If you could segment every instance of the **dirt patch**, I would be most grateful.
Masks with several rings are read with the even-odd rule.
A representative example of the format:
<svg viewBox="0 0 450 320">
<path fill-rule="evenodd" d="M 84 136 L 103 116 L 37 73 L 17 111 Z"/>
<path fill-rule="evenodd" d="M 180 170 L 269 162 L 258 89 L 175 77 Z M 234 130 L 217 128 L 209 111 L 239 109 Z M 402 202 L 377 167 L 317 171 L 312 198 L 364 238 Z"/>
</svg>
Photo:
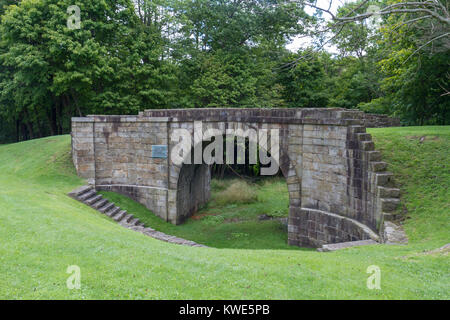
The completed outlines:
<svg viewBox="0 0 450 320">
<path fill-rule="evenodd" d="M 203 217 L 208 216 L 215 216 L 219 214 L 217 213 L 203 213 L 201 214 L 196 214 L 190 217 L 190 219 L 197 220 L 201 220 Z"/>
</svg>

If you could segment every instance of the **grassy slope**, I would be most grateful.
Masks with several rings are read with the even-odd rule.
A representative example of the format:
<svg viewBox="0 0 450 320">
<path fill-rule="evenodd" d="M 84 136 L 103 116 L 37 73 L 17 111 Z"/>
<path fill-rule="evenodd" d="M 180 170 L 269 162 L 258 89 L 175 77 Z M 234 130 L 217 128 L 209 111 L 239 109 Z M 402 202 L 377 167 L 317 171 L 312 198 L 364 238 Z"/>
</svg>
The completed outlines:
<svg viewBox="0 0 450 320">
<path fill-rule="evenodd" d="M 390 164 L 389 168 L 395 175 L 396 181 L 402 191 L 403 210 L 411 220 L 407 222 L 405 228 L 411 241 L 417 244 L 423 243 L 425 248 L 431 243 L 439 244 L 443 240 L 450 241 L 450 127 L 435 126 L 437 127 L 415 127 L 395 128 L 373 129 L 369 130 L 372 134 L 377 149 L 383 153 L 383 158 Z"/>
<path fill-rule="evenodd" d="M 229 179 L 219 183 L 213 180 L 212 187 L 212 196 L 208 205 L 200 210 L 184 224 L 177 226 L 165 222 L 151 213 L 142 205 L 124 196 L 111 192 L 101 192 L 104 196 L 137 217 L 148 226 L 160 231 L 195 241 L 199 243 L 218 248 L 261 249 L 276 249 L 297 250 L 301 248 L 287 245 L 287 233 L 281 223 L 276 220 L 269 220 L 259 221 L 259 215 L 266 214 L 276 217 L 287 217 L 289 200 L 287 186 L 284 179 L 272 178 L 264 183 L 247 185 L 257 194 L 257 202 L 241 204 L 235 203 L 225 205 L 221 204 L 221 194 L 227 187 L 238 179 Z"/>
<path fill-rule="evenodd" d="M 330 253 L 296 250 L 265 250 L 193 248 L 167 244 L 123 228 L 91 209 L 66 196 L 67 192 L 84 183 L 75 176 L 69 160 L 70 136 L 54 137 L 10 145 L 0 146 L 0 275 L 0 298 L 167 298 L 171 299 L 222 298 L 300 299 L 313 298 L 353 298 L 360 299 L 449 298 L 449 257 L 440 254 L 428 255 L 421 254 L 423 250 L 436 248 L 449 242 L 449 173 L 450 127 L 423 127 L 425 128 L 371 129 L 378 147 L 392 165 L 393 171 L 402 178 L 404 195 L 409 216 L 405 226 L 411 240 L 409 246 L 373 246 L 356 248 Z M 382 274 L 381 290 L 367 290 L 366 285 L 366 267 L 374 264 L 380 266 Z M 81 267 L 82 290 L 68 290 L 66 286 L 66 267 L 75 264 Z M 437 140 L 426 139 L 421 145 L 417 139 L 404 136 L 434 136 Z"/>
</svg>

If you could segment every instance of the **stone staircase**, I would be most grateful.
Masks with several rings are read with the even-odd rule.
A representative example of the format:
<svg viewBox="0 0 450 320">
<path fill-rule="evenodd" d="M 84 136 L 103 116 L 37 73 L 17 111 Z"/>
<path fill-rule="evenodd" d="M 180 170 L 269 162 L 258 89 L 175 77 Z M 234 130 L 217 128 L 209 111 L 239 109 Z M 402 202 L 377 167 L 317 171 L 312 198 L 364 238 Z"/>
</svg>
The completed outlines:
<svg viewBox="0 0 450 320">
<path fill-rule="evenodd" d="M 83 186 L 74 190 L 67 195 L 93 208 L 111 218 L 124 227 L 144 234 L 153 238 L 171 243 L 195 247 L 208 247 L 195 242 L 166 234 L 155 230 L 149 227 L 145 227 L 144 223 L 137 218 L 123 210 L 97 193 L 95 189 L 91 186 Z"/>
<path fill-rule="evenodd" d="M 397 211 L 397 209 L 400 205 L 400 191 L 397 187 L 396 189 L 393 180 L 393 173 L 387 171 L 388 164 L 382 161 L 382 156 L 380 152 L 375 150 L 375 146 L 372 137 L 369 133 L 366 133 L 366 128 L 362 126 L 351 126 L 356 141 L 359 143 L 360 150 L 362 150 L 360 160 L 367 161 L 369 174 L 369 181 L 377 195 L 379 202 L 378 204 L 382 213 L 383 221 L 395 221 L 402 217 Z"/>
</svg>

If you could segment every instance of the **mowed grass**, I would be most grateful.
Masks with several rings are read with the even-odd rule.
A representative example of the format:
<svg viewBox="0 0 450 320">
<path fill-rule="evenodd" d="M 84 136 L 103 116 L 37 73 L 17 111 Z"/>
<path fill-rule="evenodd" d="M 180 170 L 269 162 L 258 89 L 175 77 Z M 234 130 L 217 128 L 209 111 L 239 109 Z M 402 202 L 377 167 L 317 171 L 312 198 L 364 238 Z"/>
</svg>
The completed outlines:
<svg viewBox="0 0 450 320">
<path fill-rule="evenodd" d="M 107 198 L 140 219 L 145 225 L 166 233 L 194 241 L 209 246 L 219 248 L 264 249 L 276 249 L 297 250 L 301 248 L 287 245 L 287 228 L 278 218 L 288 218 L 289 198 L 286 181 L 282 178 L 277 177 L 266 179 L 258 183 L 248 183 L 238 179 L 213 180 L 211 186 L 212 191 L 211 200 L 193 216 L 187 220 L 184 224 L 176 226 L 166 222 L 152 214 L 142 205 L 125 196 L 110 192 L 100 192 Z M 268 215 L 273 219 L 259 220 L 261 215 Z"/>
<path fill-rule="evenodd" d="M 450 127 L 409 127 L 368 130 L 373 134 L 377 148 L 383 152 L 384 160 L 388 161 L 403 190 L 402 199 L 409 218 L 405 220 L 405 227 L 411 242 L 405 246 L 378 245 L 347 249 L 338 252 L 322 253 L 310 250 L 207 248 L 192 248 L 165 243 L 126 229 L 88 207 L 68 197 L 67 192 L 85 183 L 76 176 L 70 161 L 70 136 L 61 136 L 0 146 L 0 275 L 0 298 L 7 299 L 234 299 L 450 299 L 449 256 L 441 253 L 428 254 L 426 250 L 432 250 L 450 242 L 449 185 Z M 81 267 L 81 290 L 69 290 L 66 285 L 67 269 L 71 264 Z M 366 268 L 375 264 L 381 268 L 381 290 L 368 290 Z M 204 209 L 212 212 L 217 209 L 211 205 Z"/>
</svg>

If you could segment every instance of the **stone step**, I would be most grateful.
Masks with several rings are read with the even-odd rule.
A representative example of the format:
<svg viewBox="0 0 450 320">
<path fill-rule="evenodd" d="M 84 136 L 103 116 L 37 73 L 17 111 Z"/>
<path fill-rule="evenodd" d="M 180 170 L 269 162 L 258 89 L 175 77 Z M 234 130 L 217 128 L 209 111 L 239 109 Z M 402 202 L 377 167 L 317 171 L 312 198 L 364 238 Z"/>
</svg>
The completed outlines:
<svg viewBox="0 0 450 320">
<path fill-rule="evenodd" d="M 383 214 L 384 221 L 388 221 L 392 222 L 395 221 L 400 220 L 401 215 L 399 214 L 390 213 L 386 212 L 381 213 Z"/>
<path fill-rule="evenodd" d="M 393 187 L 393 174 L 390 172 L 386 172 L 382 173 L 376 173 L 376 185 L 378 186 L 389 187 Z"/>
<path fill-rule="evenodd" d="M 121 211 L 120 207 L 114 206 L 114 207 L 105 213 L 108 217 L 113 217 L 118 213 Z"/>
<path fill-rule="evenodd" d="M 406 244 L 408 243 L 408 239 L 406 234 L 404 230 L 400 225 L 393 223 L 389 221 L 385 221 L 384 224 L 383 229 L 383 237 L 386 244 Z"/>
<path fill-rule="evenodd" d="M 381 198 L 399 198 L 400 196 L 400 189 L 394 188 L 390 188 L 379 186 L 377 188 L 378 192 L 378 196 Z"/>
<path fill-rule="evenodd" d="M 198 247 L 207 248 L 207 246 L 205 245 L 196 243 L 196 244 L 190 246 L 194 247 Z"/>
<path fill-rule="evenodd" d="M 69 193 L 68 195 L 73 198 L 88 205 L 110 217 L 124 227 L 160 240 L 182 245 L 196 247 L 208 247 L 203 245 L 187 240 L 166 234 L 145 226 L 144 223 L 137 218 L 118 207 L 113 203 L 102 197 L 102 195 L 98 195 L 92 186 L 83 186 Z"/>
<path fill-rule="evenodd" d="M 126 223 L 127 225 L 129 221 L 133 218 L 135 217 L 131 214 L 127 214 L 122 218 L 121 223 Z"/>
<path fill-rule="evenodd" d="M 358 241 L 353 241 L 337 243 L 329 244 L 322 245 L 322 247 L 317 249 L 317 251 L 324 252 L 334 251 L 343 249 L 357 246 L 372 245 L 378 244 L 379 243 L 373 240 L 360 240 Z"/>
<path fill-rule="evenodd" d="M 380 152 L 378 151 L 368 151 L 367 153 L 368 157 L 368 160 L 371 161 L 380 161 L 382 160 L 382 156 Z"/>
<path fill-rule="evenodd" d="M 129 225 L 134 226 L 138 226 L 139 221 L 140 222 L 138 218 L 135 218 L 131 219 L 128 223 Z"/>
<path fill-rule="evenodd" d="M 388 165 L 386 162 L 380 161 L 372 161 L 374 162 L 370 162 L 370 167 L 371 171 L 376 172 L 382 172 L 386 170 Z"/>
<path fill-rule="evenodd" d="M 127 214 L 128 213 L 124 210 L 121 211 L 117 214 L 115 215 L 113 219 L 118 222 L 122 220 Z"/>
<path fill-rule="evenodd" d="M 360 133 L 364 133 L 366 132 L 366 128 L 364 126 L 356 125 L 351 125 L 350 128 L 351 132 L 355 134 Z"/>
<path fill-rule="evenodd" d="M 115 207 L 115 204 L 111 202 L 108 202 L 106 205 L 98 209 L 101 213 L 105 213 Z"/>
<path fill-rule="evenodd" d="M 396 211 L 400 204 L 400 200 L 397 198 L 382 198 L 380 199 L 381 203 L 381 209 L 383 212 L 387 212 L 390 213 Z"/>
<path fill-rule="evenodd" d="M 150 228 L 146 228 L 141 232 L 156 239 L 161 240 L 165 240 L 162 237 L 164 234 L 154 230 L 148 229 Z"/>
<path fill-rule="evenodd" d="M 375 147 L 374 142 L 370 141 L 360 141 L 359 144 L 360 144 L 360 148 L 365 151 L 374 151 L 375 149 Z"/>
<path fill-rule="evenodd" d="M 367 133 L 356 133 L 357 139 L 360 141 L 371 141 L 372 139 L 371 135 Z"/>
<path fill-rule="evenodd" d="M 98 201 L 102 199 L 102 196 L 101 195 L 97 195 L 95 196 L 84 201 L 83 201 L 85 204 L 90 205 L 90 206 L 94 204 Z"/>
<path fill-rule="evenodd" d="M 95 191 L 96 190 L 91 190 L 79 196 L 78 195 L 78 199 L 81 201 L 84 201 L 96 195 L 97 195 Z"/>
<path fill-rule="evenodd" d="M 83 186 L 76 189 L 69 193 L 69 196 L 76 198 L 88 192 L 93 189 L 93 187 L 88 185 L 87 186 Z"/>
<path fill-rule="evenodd" d="M 96 202 L 92 205 L 91 206 L 95 209 L 97 210 L 105 205 L 109 202 L 107 199 L 102 199 Z"/>
<path fill-rule="evenodd" d="M 128 226 L 128 228 L 134 231 L 138 232 L 143 233 L 144 227 L 140 226 Z"/>
</svg>

